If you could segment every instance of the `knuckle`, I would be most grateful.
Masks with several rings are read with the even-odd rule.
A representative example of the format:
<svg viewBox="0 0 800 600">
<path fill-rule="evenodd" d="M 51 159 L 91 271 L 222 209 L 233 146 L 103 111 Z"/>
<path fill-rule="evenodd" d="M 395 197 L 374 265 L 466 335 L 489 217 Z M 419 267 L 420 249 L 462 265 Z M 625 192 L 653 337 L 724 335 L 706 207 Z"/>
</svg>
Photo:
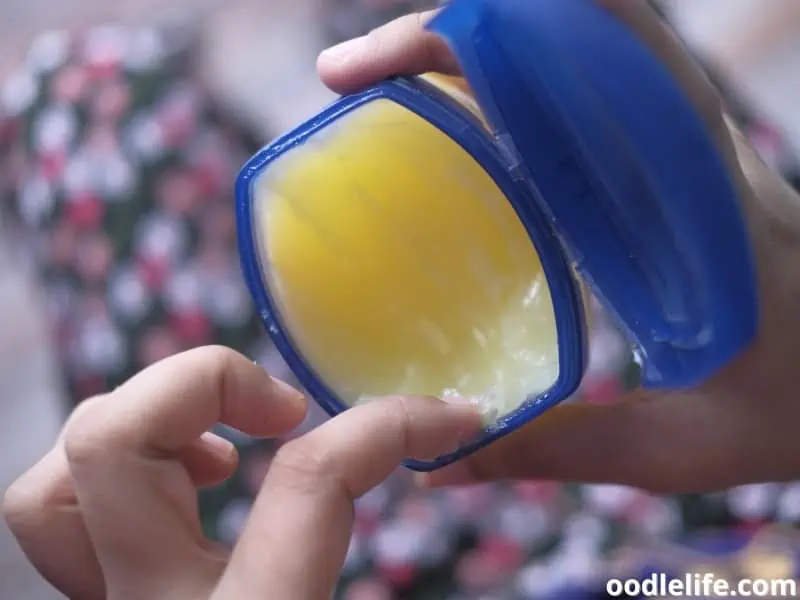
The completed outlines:
<svg viewBox="0 0 800 600">
<path fill-rule="evenodd" d="M 216 345 L 212 345 L 194 350 L 195 354 L 194 358 L 198 361 L 201 371 L 208 377 L 209 385 L 216 393 L 216 397 L 222 398 L 227 397 L 228 387 L 232 384 L 228 375 L 233 370 L 233 366 L 237 361 L 242 360 L 242 356 L 232 349 L 222 346 Z"/>
<path fill-rule="evenodd" d="M 65 428 L 65 431 L 76 421 L 82 420 L 86 414 L 95 410 L 97 405 L 101 400 L 102 396 L 96 396 L 84 400 L 77 405 L 68 417 Z"/>
<path fill-rule="evenodd" d="M 106 420 L 103 416 L 106 397 L 96 397 L 84 401 L 73 412 L 64 428 L 63 439 L 64 450 L 69 464 L 74 465 L 92 462 L 103 456 L 107 449 L 107 440 L 113 438 L 113 433 L 108 431 L 104 424 Z"/>
<path fill-rule="evenodd" d="M 272 473 L 278 477 L 282 484 L 301 492 L 307 492 L 318 491 L 328 485 L 340 487 L 337 465 L 331 454 L 327 452 L 318 444 L 308 439 L 300 438 L 282 446 L 275 455 L 270 469 Z"/>
<path fill-rule="evenodd" d="M 438 443 L 426 434 L 429 429 L 425 427 L 428 411 L 432 405 L 440 405 L 442 401 L 430 396 L 398 396 L 388 398 L 384 400 L 385 417 L 390 425 L 388 429 L 392 431 L 406 453 L 416 454 L 420 453 L 427 454 L 431 446 L 437 447 Z"/>
<path fill-rule="evenodd" d="M 235 360 L 241 356 L 233 349 L 220 345 L 211 345 L 199 348 L 192 351 L 202 360 L 206 360 L 212 369 L 214 364 L 226 364 L 230 361 Z"/>
<path fill-rule="evenodd" d="M 47 519 L 57 498 L 49 480 L 44 483 L 31 475 L 36 466 L 30 471 L 26 472 L 7 488 L 3 496 L 0 512 L 9 529 L 15 536 L 20 537 L 40 528 Z"/>
<path fill-rule="evenodd" d="M 385 52 L 387 40 L 391 40 L 393 35 L 390 24 L 373 30 L 369 31 L 366 36 L 369 54 L 373 56 L 382 56 Z"/>
<path fill-rule="evenodd" d="M 5 491 L 2 502 L 2 516 L 12 533 L 16 533 L 28 519 L 33 505 L 33 496 L 23 484 L 21 480 L 17 480 Z"/>
<path fill-rule="evenodd" d="M 412 403 L 415 401 L 408 397 L 402 396 L 399 397 L 387 399 L 385 403 L 385 410 L 390 422 L 397 423 L 398 433 L 404 448 L 409 448 L 412 440 L 410 439 L 414 430 L 414 411 Z"/>
</svg>

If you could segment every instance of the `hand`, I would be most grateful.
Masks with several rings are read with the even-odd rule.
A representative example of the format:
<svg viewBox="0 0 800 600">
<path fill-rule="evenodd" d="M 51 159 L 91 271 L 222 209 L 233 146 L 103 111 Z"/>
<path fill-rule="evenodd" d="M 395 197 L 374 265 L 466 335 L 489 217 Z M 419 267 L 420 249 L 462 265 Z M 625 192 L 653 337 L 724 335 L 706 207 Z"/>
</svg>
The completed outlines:
<svg viewBox="0 0 800 600">
<path fill-rule="evenodd" d="M 795 391 L 799 377 L 794 362 L 800 354 L 800 278 L 796 264 L 800 253 L 800 202 L 796 194 L 756 156 L 724 116 L 719 95 L 676 38 L 646 3 L 623 0 L 596 0 L 637 34 L 674 74 L 708 126 L 737 183 L 757 262 L 761 308 L 759 338 L 748 351 L 700 388 L 680 393 L 652 393 L 638 390 L 609 406 L 567 405 L 553 409 L 533 423 L 462 462 L 426 477 L 428 484 L 441 485 L 524 478 L 627 484 L 659 492 L 707 491 L 750 482 L 786 480 L 800 478 L 800 438 L 796 434 L 800 406 Z M 354 91 L 391 75 L 409 75 L 432 71 L 458 75 L 458 67 L 444 42 L 423 29 L 433 12 L 404 17 L 357 40 L 351 41 L 323 53 L 318 60 L 318 72 L 331 89 L 343 93 Z"/>
<path fill-rule="evenodd" d="M 207 432 L 218 421 L 255 436 L 279 436 L 301 423 L 307 408 L 305 397 L 238 354 L 221 348 L 203 348 L 170 358 L 146 370 L 109 395 L 89 400 L 74 411 L 53 451 L 8 489 L 3 506 L 7 522 L 34 566 L 59 590 L 74 600 L 215 599 L 266 598 L 328 600 L 339 575 L 350 538 L 354 500 L 387 477 L 405 457 L 431 458 L 455 449 L 463 438 L 477 433 L 481 419 L 471 408 L 425 398 L 387 399 L 349 411 L 308 434 L 283 445 L 273 461 L 244 532 L 232 555 L 211 543 L 202 534 L 196 503 L 196 488 L 217 483 L 232 475 L 237 465 L 237 452 L 228 441 Z"/>
</svg>

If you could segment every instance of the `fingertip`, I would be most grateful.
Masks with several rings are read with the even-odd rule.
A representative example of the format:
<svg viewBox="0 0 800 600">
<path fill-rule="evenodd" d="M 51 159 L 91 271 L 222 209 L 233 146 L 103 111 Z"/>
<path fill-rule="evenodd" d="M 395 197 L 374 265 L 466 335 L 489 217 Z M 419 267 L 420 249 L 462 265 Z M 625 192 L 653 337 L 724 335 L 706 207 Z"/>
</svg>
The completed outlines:
<svg viewBox="0 0 800 600">
<path fill-rule="evenodd" d="M 337 93 L 343 94 L 356 92 L 389 77 L 403 75 L 410 76 L 430 72 L 454 75 L 461 73 L 459 66 L 446 42 L 438 36 L 426 30 L 426 24 L 436 14 L 436 10 L 420 13 L 413 13 L 396 19 L 364 36 L 347 41 L 326 50 L 319 55 L 317 62 L 318 73 L 324 84 Z"/>
<path fill-rule="evenodd" d="M 308 399 L 304 393 L 298 390 L 289 384 L 277 378 L 270 377 L 270 388 L 268 396 L 265 401 L 272 409 L 277 402 L 281 407 L 281 412 L 284 413 L 282 418 L 287 421 L 289 429 L 293 429 L 302 423 L 307 414 L 308 408 Z M 274 425 L 274 414 L 272 420 Z"/>
<path fill-rule="evenodd" d="M 196 441 L 180 451 L 179 457 L 196 487 L 201 488 L 209 487 L 220 484 L 228 479 L 235 473 L 239 463 L 239 454 L 234 444 L 230 441 L 214 433 L 205 432 Z"/>
<path fill-rule="evenodd" d="M 227 463 L 238 461 L 238 452 L 234 444 L 225 438 L 211 432 L 205 432 L 200 437 L 199 442 L 203 449 L 211 455 L 214 459 Z"/>
<path fill-rule="evenodd" d="M 406 416 L 405 431 L 406 452 L 409 457 L 419 460 L 431 460 L 456 451 L 474 438 L 483 426 L 482 414 L 474 404 L 467 402 L 453 402 L 432 398 L 412 398 L 402 398 Z"/>
<path fill-rule="evenodd" d="M 367 50 L 368 40 L 367 36 L 360 36 L 343 42 L 323 50 L 320 54 L 317 61 L 317 67 L 327 72 L 331 71 L 335 72 L 342 67 L 346 67 L 353 58 L 357 58 L 364 54 Z"/>
<path fill-rule="evenodd" d="M 262 366 L 230 348 L 219 346 L 208 346 L 195 349 L 165 360 L 140 374 L 140 383 L 147 382 L 146 390 L 142 385 L 132 386 L 133 380 L 122 386 L 132 398 L 150 392 L 152 397 L 160 396 L 165 406 L 172 404 L 169 417 L 163 418 L 171 423 L 170 434 L 174 434 L 178 420 L 185 431 L 182 437 L 190 435 L 194 438 L 217 422 L 222 423 L 254 437 L 271 437 L 285 434 L 299 425 L 305 417 L 308 403 L 300 391 L 270 375 Z M 183 401 L 166 402 L 170 398 L 192 398 L 193 410 L 187 414 Z"/>
<path fill-rule="evenodd" d="M 318 55 L 316 62 L 316 70 L 319 77 L 323 84 L 333 91 L 337 91 L 335 88 L 337 82 L 338 64 L 333 60 L 326 56 L 326 52 L 323 52 Z"/>
<path fill-rule="evenodd" d="M 304 393 L 280 379 L 271 376 L 269 377 L 270 385 L 270 395 L 277 397 L 282 401 L 299 409 L 304 413 L 307 409 L 308 401 Z"/>
<path fill-rule="evenodd" d="M 430 460 L 452 453 L 472 440 L 483 427 L 483 420 L 480 412 L 471 404 L 450 404 L 435 398 L 418 396 L 414 397 L 385 397 L 367 402 L 345 411 L 313 431 L 285 445 L 284 460 L 288 455 L 295 463 L 298 456 L 303 468 L 302 477 L 323 471 L 330 477 L 339 478 L 352 497 L 358 497 L 385 479 L 407 458 Z M 315 460 L 323 465 L 315 470 L 309 464 Z"/>
<path fill-rule="evenodd" d="M 226 399 L 222 406 L 219 421 L 253 437 L 270 437 L 284 435 L 301 424 L 306 416 L 308 404 L 304 394 L 287 383 L 270 375 L 260 364 L 249 360 L 243 361 L 235 360 L 236 369 L 227 369 L 227 389 L 224 395 Z"/>
<path fill-rule="evenodd" d="M 369 70 L 369 53 L 366 48 L 368 42 L 366 37 L 359 37 L 334 46 L 323 51 L 317 58 L 317 71 L 323 83 L 332 90 L 339 93 L 346 93 L 355 89 L 360 85 L 368 84 L 370 76 L 364 69 Z"/>
</svg>

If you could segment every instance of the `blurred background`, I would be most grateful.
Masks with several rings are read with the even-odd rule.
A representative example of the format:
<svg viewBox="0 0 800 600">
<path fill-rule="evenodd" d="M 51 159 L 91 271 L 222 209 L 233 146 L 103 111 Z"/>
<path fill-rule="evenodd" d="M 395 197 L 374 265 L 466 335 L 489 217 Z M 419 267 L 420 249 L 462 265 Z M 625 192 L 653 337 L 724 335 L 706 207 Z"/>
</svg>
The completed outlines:
<svg viewBox="0 0 800 600">
<path fill-rule="evenodd" d="M 261 332 L 241 283 L 233 239 L 231 180 L 249 153 L 311 114 L 331 99 L 314 75 L 315 54 L 328 45 L 358 35 L 389 19 L 436 2 L 389 0 L 121 0 L 113 4 L 96 0 L 4 0 L 0 5 L 0 121 L 0 457 L 0 490 L 47 450 L 76 400 L 114 386 L 144 365 L 189 346 L 215 342 L 233 345 L 287 380 L 292 378 Z M 799 577 L 800 547 L 794 531 L 800 519 L 800 483 L 750 486 L 712 495 L 661 498 L 617 486 L 566 486 L 544 482 L 422 494 L 413 490 L 404 472 L 360 501 L 355 533 L 339 593 L 348 600 L 407 598 L 497 599 L 603 597 L 603 581 L 611 576 L 634 577 L 653 570 L 677 573 L 714 571 L 725 577 Z M 663 11 L 723 89 L 728 106 L 765 160 L 796 184 L 800 128 L 800 4 L 794 0 L 675 0 L 661 3 Z M 208 533 L 226 543 L 234 542 L 277 443 L 257 443 L 226 431 L 242 447 L 242 471 L 229 483 L 202 496 L 203 515 Z M 626 345 L 600 314 L 593 347 L 592 366 L 582 391 L 582 401 L 605 402 L 636 381 Z M 59 597 L 27 565 L 7 531 L 0 526 L 0 599 L 48 600 Z M 318 412 L 310 415 L 308 427 L 322 419 Z"/>
</svg>

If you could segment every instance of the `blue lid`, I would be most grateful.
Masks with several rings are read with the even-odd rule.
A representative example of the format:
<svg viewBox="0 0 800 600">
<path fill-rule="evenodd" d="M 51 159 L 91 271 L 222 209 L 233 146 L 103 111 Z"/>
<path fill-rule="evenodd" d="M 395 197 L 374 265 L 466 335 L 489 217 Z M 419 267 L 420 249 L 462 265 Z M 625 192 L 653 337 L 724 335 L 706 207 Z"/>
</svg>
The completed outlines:
<svg viewBox="0 0 800 600">
<path fill-rule="evenodd" d="M 638 38 L 593 0 L 454 0 L 428 26 L 450 43 L 518 182 L 532 191 L 586 283 L 626 329 L 643 363 L 644 385 L 674 388 L 696 385 L 712 375 L 753 340 L 757 329 L 757 302 L 753 262 L 734 184 L 712 137 L 681 88 L 658 59 Z"/>
</svg>

